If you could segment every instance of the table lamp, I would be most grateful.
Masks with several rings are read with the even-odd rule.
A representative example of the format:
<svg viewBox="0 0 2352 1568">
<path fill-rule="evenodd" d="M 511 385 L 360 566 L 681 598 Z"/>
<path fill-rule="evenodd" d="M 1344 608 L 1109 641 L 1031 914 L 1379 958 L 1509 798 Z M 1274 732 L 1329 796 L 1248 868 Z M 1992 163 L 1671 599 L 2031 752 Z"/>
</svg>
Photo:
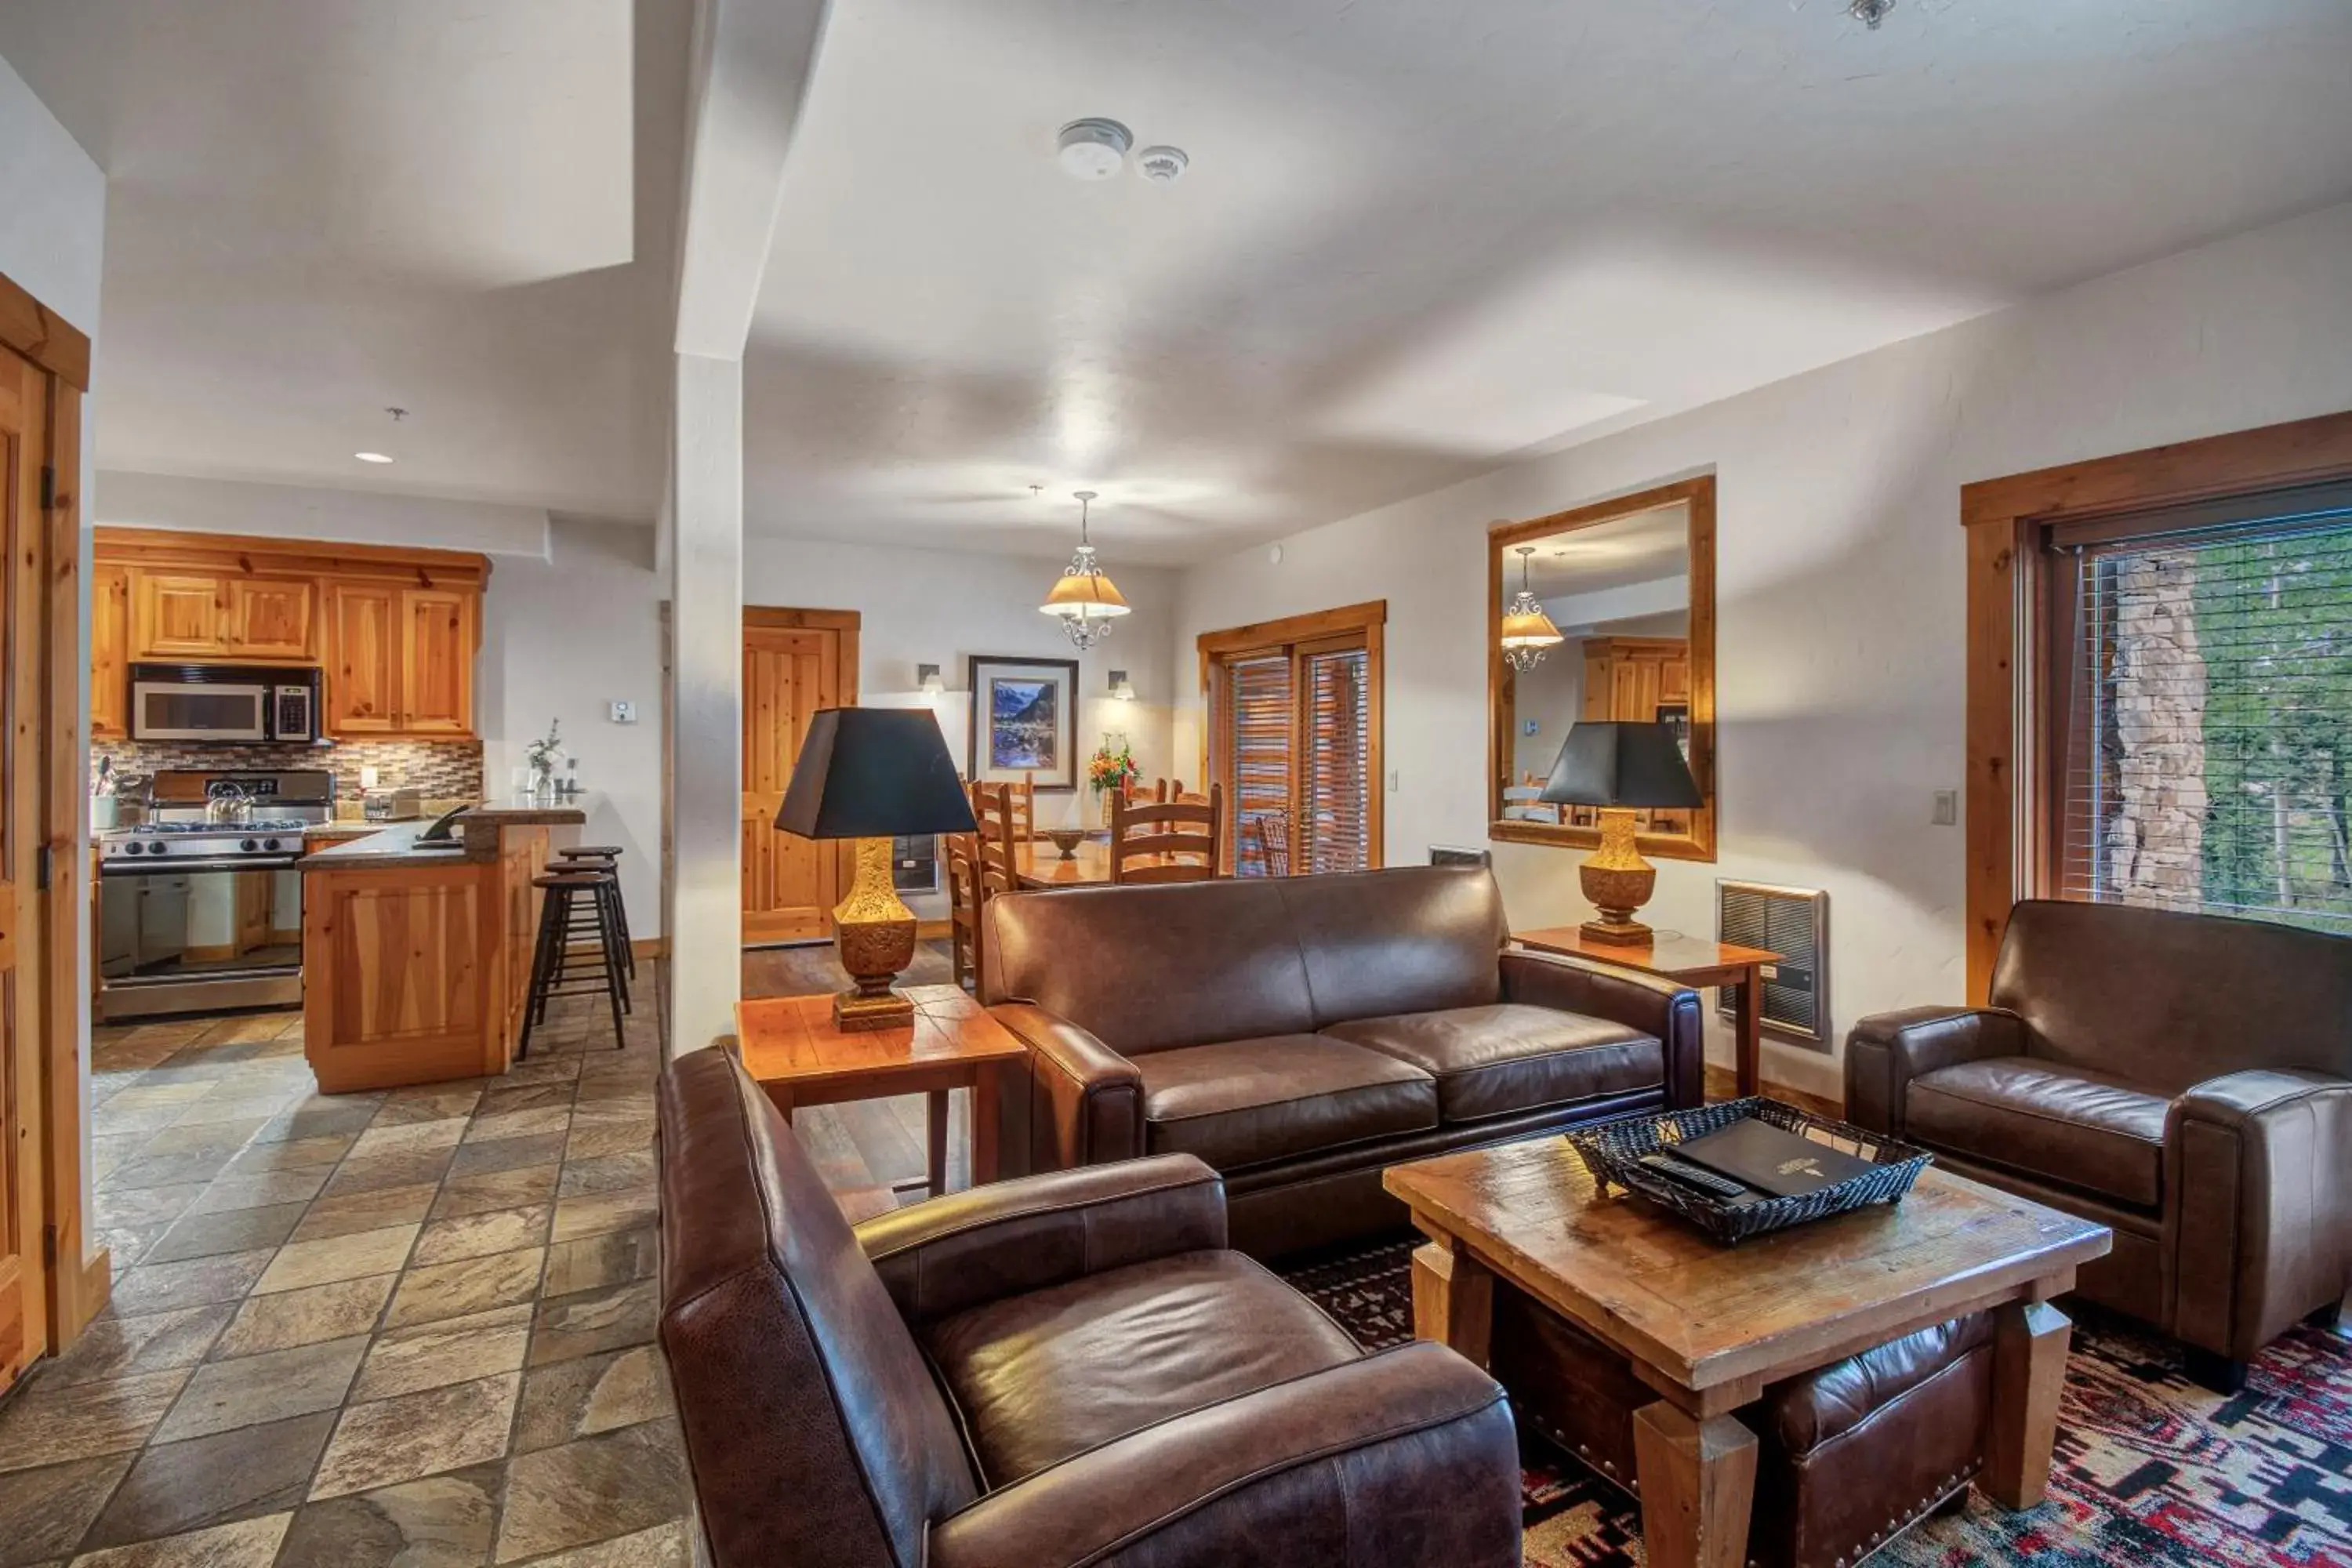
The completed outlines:
<svg viewBox="0 0 2352 1568">
<path fill-rule="evenodd" d="M 1632 918 L 1654 890 L 1655 868 L 1638 853 L 1635 816 L 1640 809 L 1695 809 L 1704 805 L 1702 795 L 1682 755 L 1675 726 L 1658 721 L 1585 721 L 1573 723 L 1538 798 L 1545 803 L 1599 806 L 1600 847 L 1580 868 L 1580 885 L 1601 917 L 1579 928 L 1587 940 L 1631 946 L 1650 944 L 1652 929 Z"/>
<path fill-rule="evenodd" d="M 856 839 L 854 883 L 834 912 L 838 959 L 856 984 L 833 999 L 835 1026 L 851 1032 L 910 1025 L 914 1007 L 891 984 L 913 959 L 918 922 L 893 886 L 891 840 L 895 836 L 969 833 L 976 829 L 971 806 L 934 716 L 929 710 L 838 708 L 814 713 L 775 823 L 778 829 L 814 840 Z"/>
</svg>

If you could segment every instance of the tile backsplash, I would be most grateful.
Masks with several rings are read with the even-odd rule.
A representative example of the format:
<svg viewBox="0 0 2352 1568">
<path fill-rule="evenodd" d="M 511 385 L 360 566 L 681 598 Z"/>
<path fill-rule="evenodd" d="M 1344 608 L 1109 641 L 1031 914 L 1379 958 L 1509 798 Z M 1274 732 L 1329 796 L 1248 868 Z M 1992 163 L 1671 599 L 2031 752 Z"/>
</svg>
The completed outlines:
<svg viewBox="0 0 2352 1568">
<path fill-rule="evenodd" d="M 338 800 L 356 800 L 361 793 L 361 768 L 373 765 L 381 787 L 415 787 L 427 798 L 480 799 L 484 793 L 483 744 L 478 740 L 425 741 L 422 740 L 343 741 L 328 745 L 217 744 L 100 740 L 91 742 L 91 758 L 111 757 L 117 773 L 152 773 L 162 769 L 285 770 L 326 768 L 336 775 Z"/>
</svg>

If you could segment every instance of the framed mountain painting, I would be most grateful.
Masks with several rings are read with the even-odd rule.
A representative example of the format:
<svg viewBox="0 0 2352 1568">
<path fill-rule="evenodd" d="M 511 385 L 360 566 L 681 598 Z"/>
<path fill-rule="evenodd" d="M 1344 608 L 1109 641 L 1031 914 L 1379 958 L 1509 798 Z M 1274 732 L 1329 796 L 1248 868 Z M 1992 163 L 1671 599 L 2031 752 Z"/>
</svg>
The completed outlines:
<svg viewBox="0 0 2352 1568">
<path fill-rule="evenodd" d="M 1077 661 L 971 655 L 968 662 L 971 701 L 969 778 L 985 783 L 1017 783 L 1033 775 L 1039 791 L 1072 791 L 1077 784 Z"/>
</svg>

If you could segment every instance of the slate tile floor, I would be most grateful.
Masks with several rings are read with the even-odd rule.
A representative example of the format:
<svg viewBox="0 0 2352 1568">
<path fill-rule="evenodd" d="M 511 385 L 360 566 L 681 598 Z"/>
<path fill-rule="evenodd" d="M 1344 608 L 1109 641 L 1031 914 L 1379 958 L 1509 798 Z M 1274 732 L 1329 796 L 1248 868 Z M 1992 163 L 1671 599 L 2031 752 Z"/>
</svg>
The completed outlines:
<svg viewBox="0 0 2352 1568">
<path fill-rule="evenodd" d="M 296 1013 L 101 1028 L 94 1044 L 95 1221 L 114 1258 L 114 1298 L 83 1341 L 0 1406 L 0 1568 L 69 1563 L 97 1568 L 441 1568 L 526 1563 L 574 1568 L 673 1568 L 688 1561 L 687 1482 L 670 1394 L 656 1349 L 652 1085 L 657 1064 L 656 988 L 647 985 L 622 1050 L 583 998 L 534 1037 L 531 1058 L 499 1079 L 332 1098 L 313 1093 Z"/>
</svg>

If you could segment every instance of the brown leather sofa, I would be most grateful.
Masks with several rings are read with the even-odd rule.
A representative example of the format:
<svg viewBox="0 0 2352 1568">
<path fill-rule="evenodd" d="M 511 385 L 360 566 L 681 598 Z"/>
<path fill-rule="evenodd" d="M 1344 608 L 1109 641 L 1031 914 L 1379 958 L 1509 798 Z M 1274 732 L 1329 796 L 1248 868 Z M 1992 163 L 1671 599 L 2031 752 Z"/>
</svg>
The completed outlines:
<svg viewBox="0 0 2352 1568">
<path fill-rule="evenodd" d="M 1757 1568 L 1847 1568 L 1924 1516 L 1963 1496 L 1984 1463 L 1992 1395 L 1991 1316 L 1978 1313 L 1923 1329 L 1825 1367 L 1768 1386 L 1759 1401 L 1734 1413 L 1759 1439 L 1746 1563 Z M 1504 1286 L 1496 1294 L 1489 1367 L 1510 1388 L 1522 1421 L 1630 1490 L 1637 1489 L 1633 1413 L 1658 1397 L 1615 1352 L 1529 1297 Z"/>
<path fill-rule="evenodd" d="M 1485 868 L 1427 867 L 1291 879 L 1237 879 L 1182 885 L 1085 888 L 1002 896 L 989 902 L 981 998 L 1031 1049 L 1030 1169 L 1064 1169 L 1171 1152 L 1191 1152 L 1227 1176 L 1234 1247 L 1268 1258 L 1402 1228 L 1407 1215 L 1380 1186 L 1382 1167 L 1464 1147 L 1544 1134 L 1608 1117 L 1702 1100 L 1702 1023 L 1696 992 L 1609 966 L 1507 949 L 1500 892 Z"/>
<path fill-rule="evenodd" d="M 1941 1165 L 2111 1226 L 2114 1250 L 2079 1274 L 2080 1293 L 2169 1331 L 2188 1347 L 2192 1375 L 2227 1393 L 2242 1384 L 2245 1361 L 2302 1317 L 2334 1314 L 2352 1280 L 2352 941 L 2264 922 L 2084 903 L 2032 900 L 2012 910 L 1985 1008 L 1924 1007 L 1864 1018 L 1851 1033 L 1845 1059 L 1846 1112 L 1853 1121 L 1933 1149 Z"/>
<path fill-rule="evenodd" d="M 1264 1568 L 1309 1563 L 1370 1568 L 1518 1568 L 1519 1467 L 1510 1409 L 1496 1382 L 1449 1350 L 1424 1342 L 1368 1354 L 1301 1295 L 1226 1247 L 1223 1188 L 1214 1173 L 1187 1155 L 1014 1180 L 903 1209 L 852 1230 L 784 1121 L 730 1051 L 712 1047 L 684 1057 L 663 1074 L 657 1099 L 662 1244 L 660 1336 L 673 1379 L 709 1560 L 719 1568 Z"/>
</svg>

